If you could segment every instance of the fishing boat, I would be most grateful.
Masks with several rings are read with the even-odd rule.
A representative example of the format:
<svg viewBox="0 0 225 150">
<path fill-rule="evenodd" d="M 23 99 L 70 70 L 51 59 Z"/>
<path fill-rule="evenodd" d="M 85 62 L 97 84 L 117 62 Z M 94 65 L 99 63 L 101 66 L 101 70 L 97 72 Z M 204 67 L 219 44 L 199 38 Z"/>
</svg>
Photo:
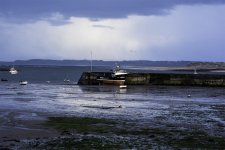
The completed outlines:
<svg viewBox="0 0 225 150">
<path fill-rule="evenodd" d="M 128 74 L 129 73 L 125 70 L 123 68 L 122 70 L 118 64 L 114 70 L 113 68 L 113 71 L 112 76 L 117 77 L 126 77 L 124 76 Z"/>
<path fill-rule="evenodd" d="M 11 74 L 17 74 L 19 72 L 13 67 L 11 67 L 9 71 Z"/>
<path fill-rule="evenodd" d="M 112 70 L 111 76 L 107 77 L 99 77 L 99 79 L 97 79 L 99 82 L 99 84 L 106 85 L 124 85 L 126 76 L 129 73 L 125 70 L 121 69 L 119 65 L 117 65 L 115 69 Z"/>
</svg>

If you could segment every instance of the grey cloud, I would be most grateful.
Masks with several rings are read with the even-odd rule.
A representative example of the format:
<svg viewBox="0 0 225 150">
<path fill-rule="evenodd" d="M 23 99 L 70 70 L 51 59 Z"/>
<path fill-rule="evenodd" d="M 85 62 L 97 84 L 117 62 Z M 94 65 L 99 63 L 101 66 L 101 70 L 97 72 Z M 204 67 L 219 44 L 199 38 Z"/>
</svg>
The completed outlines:
<svg viewBox="0 0 225 150">
<path fill-rule="evenodd" d="M 93 27 L 100 28 L 104 28 L 112 30 L 115 29 L 115 28 L 111 26 L 99 25 L 93 25 Z"/>
<path fill-rule="evenodd" d="M 67 17 L 73 16 L 82 17 L 87 17 L 91 19 L 100 18 L 117 18 L 126 17 L 131 14 L 136 15 L 163 15 L 167 14 L 169 10 L 178 5 L 183 5 L 206 4 L 224 4 L 225 2 L 224 0 L 65 0 L 7 0 L 0 0 L 0 12 L 1 16 L 7 17 L 9 19 L 16 21 L 23 19 L 29 20 L 41 18 L 56 12 L 60 13 Z"/>
</svg>

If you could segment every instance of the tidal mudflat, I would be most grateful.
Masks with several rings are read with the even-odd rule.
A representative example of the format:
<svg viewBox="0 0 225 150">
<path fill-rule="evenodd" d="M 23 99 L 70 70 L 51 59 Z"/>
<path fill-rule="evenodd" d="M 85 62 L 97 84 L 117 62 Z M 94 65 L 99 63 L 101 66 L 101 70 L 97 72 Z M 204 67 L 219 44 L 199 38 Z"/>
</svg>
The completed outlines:
<svg viewBox="0 0 225 150">
<path fill-rule="evenodd" d="M 66 85 L 40 84 L 31 84 L 24 86 L 20 86 L 15 83 L 5 83 L 0 85 L 0 149 L 179 149 L 183 148 L 192 149 L 225 149 L 225 88 L 198 87 L 142 86 L 127 87 L 127 89 L 120 89 L 114 86 L 88 86 Z"/>
</svg>

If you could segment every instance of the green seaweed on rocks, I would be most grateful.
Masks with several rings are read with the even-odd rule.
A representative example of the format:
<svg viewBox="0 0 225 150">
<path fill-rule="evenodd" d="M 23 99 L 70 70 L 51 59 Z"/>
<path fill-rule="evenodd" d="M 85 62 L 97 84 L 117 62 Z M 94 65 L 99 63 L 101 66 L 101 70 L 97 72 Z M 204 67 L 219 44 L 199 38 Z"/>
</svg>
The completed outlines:
<svg viewBox="0 0 225 150">
<path fill-rule="evenodd" d="M 184 130 L 177 125 L 159 126 L 155 124 L 153 125 L 149 121 L 148 125 L 140 124 L 134 121 L 119 120 L 107 119 L 103 118 L 61 117 L 50 117 L 46 123 L 47 127 L 52 127 L 57 129 L 63 133 L 67 139 L 66 140 L 62 137 L 55 141 L 51 141 L 51 140 L 46 143 L 46 146 L 51 148 L 53 147 L 62 148 L 60 147 L 71 149 L 69 148 L 74 147 L 77 149 L 81 148 L 90 149 L 156 149 L 154 148 L 163 149 L 194 149 L 192 148 L 205 149 L 209 148 L 212 149 L 225 149 L 225 141 L 223 136 L 213 135 L 208 133 L 203 130 L 197 129 L 192 129 Z"/>
<path fill-rule="evenodd" d="M 50 117 L 46 123 L 47 126 L 51 126 L 58 129 L 65 130 L 75 130 L 76 132 L 80 132 L 84 133 L 93 132 L 103 133 L 110 132 L 113 127 L 113 126 L 117 124 L 116 122 L 108 119 L 90 118 L 84 117 L 86 118 L 74 117 L 67 117 L 69 118 L 63 117 Z"/>
</svg>

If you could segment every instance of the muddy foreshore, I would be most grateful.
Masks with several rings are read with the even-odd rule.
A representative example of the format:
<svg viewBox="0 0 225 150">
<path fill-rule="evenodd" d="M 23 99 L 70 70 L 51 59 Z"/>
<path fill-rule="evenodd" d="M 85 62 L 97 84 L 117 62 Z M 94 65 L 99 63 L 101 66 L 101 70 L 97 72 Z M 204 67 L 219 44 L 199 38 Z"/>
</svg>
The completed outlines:
<svg viewBox="0 0 225 150">
<path fill-rule="evenodd" d="M 121 90 L 117 87 L 103 86 L 80 86 L 70 85 L 38 84 L 30 84 L 26 86 L 21 86 L 15 83 L 8 83 L 0 85 L 0 149 L 19 150 L 30 149 L 34 150 L 55 149 L 139 149 L 225 149 L 225 88 L 198 87 L 152 86 L 140 87 L 136 86 Z"/>
<path fill-rule="evenodd" d="M 2 110 L 0 112 L 1 116 L 0 121 L 1 125 L 0 132 L 0 149 L 16 149 L 20 150 L 25 149 L 179 149 L 183 148 L 192 149 L 196 148 L 201 149 L 225 149 L 225 128 L 224 124 L 225 116 L 225 105 L 211 105 L 209 110 L 203 110 L 208 114 L 204 114 L 202 110 L 195 111 L 191 111 L 183 106 L 180 105 L 181 109 L 177 111 L 177 107 L 170 109 L 170 113 L 167 115 L 158 116 L 147 120 L 141 120 L 137 119 L 133 120 L 128 119 L 128 120 L 119 118 L 117 119 L 67 116 L 39 113 L 30 112 Z M 217 115 L 218 120 L 203 117 L 206 115 Z M 205 119 L 202 120 L 195 120 L 196 115 L 201 116 Z M 205 108 L 202 104 L 201 108 Z"/>
</svg>

